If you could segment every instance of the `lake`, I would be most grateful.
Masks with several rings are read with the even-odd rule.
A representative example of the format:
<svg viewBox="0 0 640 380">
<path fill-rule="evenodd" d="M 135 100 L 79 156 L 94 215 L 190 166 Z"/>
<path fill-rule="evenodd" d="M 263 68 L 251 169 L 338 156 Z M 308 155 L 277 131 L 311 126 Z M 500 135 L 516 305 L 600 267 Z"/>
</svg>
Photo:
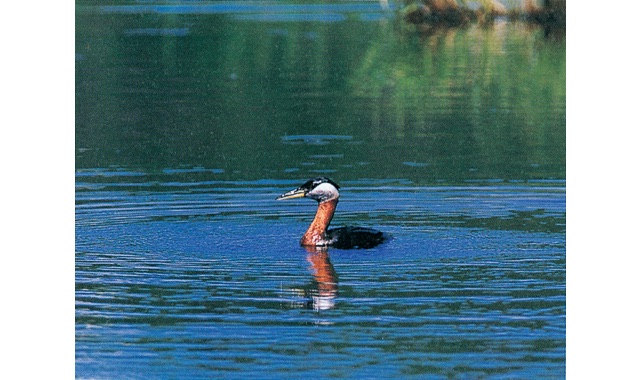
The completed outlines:
<svg viewBox="0 0 640 380">
<path fill-rule="evenodd" d="M 76 377 L 85 379 L 310 378 L 565 378 L 565 202 L 565 42 L 562 34 L 535 25 L 498 20 L 485 26 L 410 28 L 378 2 L 221 2 L 77 4 L 76 17 Z M 341 185 L 341 199 L 332 226 L 357 225 L 381 229 L 393 239 L 368 250 L 306 249 L 298 244 L 315 211 L 316 203 L 306 199 L 278 202 L 274 198 L 316 176 L 328 176 Z"/>
</svg>

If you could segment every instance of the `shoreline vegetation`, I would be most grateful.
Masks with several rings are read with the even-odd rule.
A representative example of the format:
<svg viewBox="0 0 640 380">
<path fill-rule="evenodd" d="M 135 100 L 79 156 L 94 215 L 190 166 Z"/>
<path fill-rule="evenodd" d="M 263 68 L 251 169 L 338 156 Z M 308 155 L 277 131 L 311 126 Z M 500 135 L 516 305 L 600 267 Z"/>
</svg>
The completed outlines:
<svg viewBox="0 0 640 380">
<path fill-rule="evenodd" d="M 467 0 L 404 0 L 400 13 L 401 17 L 408 23 L 417 25 L 430 24 L 462 25 L 472 21 L 483 22 L 491 22 L 495 19 L 500 18 L 538 23 L 546 26 L 564 28 L 566 20 L 566 0 L 481 0 L 472 2 Z"/>
</svg>

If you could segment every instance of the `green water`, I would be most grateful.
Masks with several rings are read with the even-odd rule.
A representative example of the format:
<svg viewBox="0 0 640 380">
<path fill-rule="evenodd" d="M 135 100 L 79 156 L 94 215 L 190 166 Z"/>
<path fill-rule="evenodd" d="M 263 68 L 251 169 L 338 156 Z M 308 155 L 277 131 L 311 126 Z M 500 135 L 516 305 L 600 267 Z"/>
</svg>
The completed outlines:
<svg viewBox="0 0 640 380">
<path fill-rule="evenodd" d="M 142 1 L 119 5 L 78 4 L 76 15 L 76 175 L 75 336 L 76 377 L 86 379 L 332 378 L 527 379 L 563 379 L 565 368 L 565 44 L 562 33 L 527 24 L 507 23 L 416 29 L 405 25 L 377 2 L 171 2 L 164 4 Z M 355 225 L 376 228 L 392 236 L 391 241 L 369 250 L 306 250 L 297 244 L 316 208 L 307 198 L 278 203 L 275 197 L 318 175 L 329 176 L 341 185 L 341 198 L 332 226 Z"/>
<path fill-rule="evenodd" d="M 435 181 L 565 179 L 565 42 L 555 37 L 546 37 L 543 29 L 530 25 L 499 22 L 486 26 L 472 25 L 460 28 L 436 28 L 424 33 L 408 30 L 391 15 L 380 13 L 369 19 L 361 13 L 344 11 L 342 21 L 256 21 L 245 13 L 134 13 L 82 8 L 77 17 L 76 102 L 76 128 L 77 168 L 116 167 L 154 172 L 161 169 L 201 167 L 214 170 L 216 179 L 306 178 L 322 172 L 342 179 L 379 178 L 404 178 L 418 183 Z"/>
</svg>

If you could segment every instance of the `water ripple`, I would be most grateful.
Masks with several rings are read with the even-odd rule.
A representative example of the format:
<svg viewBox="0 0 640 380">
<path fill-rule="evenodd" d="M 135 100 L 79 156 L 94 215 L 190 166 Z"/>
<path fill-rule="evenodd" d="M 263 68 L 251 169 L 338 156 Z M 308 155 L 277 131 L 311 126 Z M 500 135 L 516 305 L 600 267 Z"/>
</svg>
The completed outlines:
<svg viewBox="0 0 640 380">
<path fill-rule="evenodd" d="M 313 256 L 297 244 L 316 207 L 311 201 L 275 202 L 275 196 L 299 184 L 293 181 L 191 187 L 187 185 L 148 191 L 134 187 L 117 187 L 104 180 L 105 189 L 79 188 L 76 194 L 76 364 L 82 377 L 109 377 L 114 373 L 128 373 L 132 367 L 149 377 L 202 378 L 218 373 L 262 377 L 266 370 L 320 377 L 339 376 L 375 377 L 383 372 L 386 377 L 422 376 L 475 378 L 490 373 L 519 378 L 537 378 L 563 372 L 565 314 L 564 189 L 555 187 L 421 187 L 380 185 L 372 188 L 356 183 L 346 184 L 334 223 L 372 225 L 394 235 L 394 240 L 373 250 L 353 251 L 330 250 L 326 256 Z M 321 356 L 324 364 L 309 366 L 308 355 Z"/>
</svg>

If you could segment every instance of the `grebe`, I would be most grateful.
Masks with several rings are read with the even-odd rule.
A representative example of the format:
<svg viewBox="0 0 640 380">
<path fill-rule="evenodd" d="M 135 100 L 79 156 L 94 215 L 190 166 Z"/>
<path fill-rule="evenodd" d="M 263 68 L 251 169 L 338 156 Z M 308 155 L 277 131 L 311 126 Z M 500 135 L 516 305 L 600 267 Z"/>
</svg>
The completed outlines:
<svg viewBox="0 0 640 380">
<path fill-rule="evenodd" d="M 342 249 L 361 248 L 372 248 L 383 242 L 386 238 L 382 232 L 368 228 L 358 227 L 343 227 L 329 230 L 327 229 L 334 215 L 339 198 L 338 185 L 330 179 L 325 177 L 318 177 L 308 181 L 296 189 L 285 193 L 276 198 L 276 200 L 284 200 L 305 197 L 318 201 L 318 208 L 315 217 L 299 243 L 303 246 L 329 246 Z"/>
</svg>

